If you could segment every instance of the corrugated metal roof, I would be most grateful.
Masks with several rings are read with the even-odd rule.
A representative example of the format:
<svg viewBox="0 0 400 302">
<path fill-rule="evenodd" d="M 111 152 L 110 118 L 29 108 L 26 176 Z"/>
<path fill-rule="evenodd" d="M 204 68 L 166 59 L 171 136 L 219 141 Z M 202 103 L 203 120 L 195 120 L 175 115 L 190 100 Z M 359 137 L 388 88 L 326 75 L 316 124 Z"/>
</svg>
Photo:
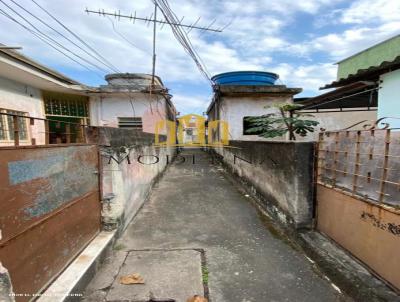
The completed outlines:
<svg viewBox="0 0 400 302">
<path fill-rule="evenodd" d="M 395 61 L 396 57 L 400 56 L 400 34 L 387 40 L 368 48 L 357 54 L 347 58 L 343 60 L 339 63 L 337 75 L 337 79 L 348 78 L 351 74 L 356 74 L 358 70 L 367 69 L 371 67 L 376 67 L 380 66 L 384 62 L 390 62 Z"/>
<path fill-rule="evenodd" d="M 342 78 L 338 80 L 324 86 L 319 89 L 323 89 L 339 87 L 358 81 L 363 80 L 378 80 L 379 76 L 380 75 L 389 71 L 393 70 L 400 69 L 400 55 L 391 61 L 383 61 L 380 65 L 376 66 L 371 66 L 365 69 L 359 69 L 356 73 L 352 74 L 345 78 Z"/>
<path fill-rule="evenodd" d="M 355 82 L 339 88 L 320 95 L 315 97 L 309 98 L 305 100 L 298 101 L 295 103 L 304 105 L 303 109 L 313 108 L 314 109 L 325 109 L 344 108 L 367 107 L 372 107 L 376 106 L 376 98 L 373 94 L 371 99 L 371 89 L 376 89 L 377 84 L 374 82 L 369 82 L 361 81 L 359 82 Z"/>
</svg>

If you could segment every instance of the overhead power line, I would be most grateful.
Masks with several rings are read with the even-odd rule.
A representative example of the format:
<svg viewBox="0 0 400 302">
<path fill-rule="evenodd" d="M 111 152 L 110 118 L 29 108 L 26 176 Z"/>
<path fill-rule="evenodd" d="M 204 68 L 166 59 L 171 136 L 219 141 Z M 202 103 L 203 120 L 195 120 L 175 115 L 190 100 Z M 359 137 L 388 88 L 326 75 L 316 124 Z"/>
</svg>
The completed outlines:
<svg viewBox="0 0 400 302">
<path fill-rule="evenodd" d="M 182 28 L 175 24 L 179 24 L 178 18 L 175 13 L 171 9 L 167 0 L 153 0 L 153 2 L 160 10 L 169 24 L 172 30 L 175 37 L 182 46 L 196 64 L 199 70 L 207 80 L 212 84 L 210 76 L 204 63 L 199 55 L 193 46 L 186 32 L 182 30 Z M 208 30 L 207 28 L 204 30 Z M 211 22 L 214 23 L 215 21 Z"/>
<path fill-rule="evenodd" d="M 117 67 L 114 66 L 108 59 L 103 56 L 94 48 L 81 38 L 75 32 L 70 29 L 59 20 L 43 7 L 34 0 L 30 0 L 35 4 L 42 10 L 51 18 L 72 35 L 84 45 L 110 66 L 111 66 L 113 70 L 117 70 L 119 72 Z"/>
<path fill-rule="evenodd" d="M 88 9 L 84 10 L 89 14 L 95 14 L 106 17 L 113 17 L 119 20 L 122 18 L 131 20 L 134 24 L 135 21 L 142 21 L 148 24 L 153 23 L 153 44 L 152 67 L 152 85 L 154 86 L 155 69 L 156 61 L 156 24 L 169 25 L 175 37 L 192 59 L 204 77 L 212 84 L 210 76 L 204 63 L 195 49 L 188 36 L 189 32 L 194 29 L 203 31 L 222 32 L 229 24 L 222 28 L 214 28 L 212 27 L 216 20 L 214 20 L 207 26 L 198 26 L 199 18 L 193 24 L 183 24 L 182 22 L 184 18 L 179 19 L 170 7 L 168 1 L 164 0 L 152 0 L 154 7 L 154 12 L 148 17 L 140 17 L 136 15 L 136 11 L 130 15 L 125 15 L 118 12 L 113 13 L 102 10 L 97 11 Z M 160 10 L 164 18 L 165 19 L 157 19 L 157 11 Z"/>
<path fill-rule="evenodd" d="M 68 58 L 72 61 L 91 72 L 96 72 L 84 64 L 83 64 L 56 47 L 44 37 L 43 38 L 40 34 L 21 23 L 6 12 L 2 9 L 0 9 L 0 13 L 7 17 L 9 19 L 23 28 L 41 40 L 55 50 Z"/>
<path fill-rule="evenodd" d="M 115 24 L 111 18 L 109 17 L 107 17 L 110 22 L 112 25 L 113 31 L 121 38 L 126 42 L 132 46 L 133 47 L 141 51 L 151 55 L 151 53 L 150 52 L 139 47 L 135 44 L 132 42 L 122 34 L 118 31 L 117 30 Z"/>
<path fill-rule="evenodd" d="M 0 2 L 20 18 L 26 22 L 28 24 L 39 34 L 46 39 L 50 41 L 62 49 L 76 57 L 88 64 L 99 70 L 103 71 L 108 72 L 108 71 L 98 65 L 79 55 L 69 49 L 42 31 L 26 18 L 2 0 L 0 0 Z"/>
<path fill-rule="evenodd" d="M 69 59 L 80 66 L 93 73 L 100 78 L 103 79 L 103 75 L 92 69 L 85 64 L 80 62 L 67 53 L 71 53 L 75 54 L 71 51 L 67 52 L 62 51 L 67 48 L 63 45 L 60 48 L 61 42 L 54 42 L 55 40 L 51 38 L 40 30 L 20 14 L 14 10 L 10 7 L 6 5 L 14 14 L 19 17 L 32 27 L 29 27 L 22 23 L 7 12 L 0 8 L 0 13 L 9 19 L 13 22 L 17 24 L 49 46 Z M 33 14 L 27 11 L 17 3 L 15 1 L 11 0 L 13 3 L 26 12 L 41 23 L 50 28 L 59 35 L 67 40 L 82 50 L 78 45 L 66 37 L 64 34 L 48 25 L 45 21 L 40 19 Z M 128 97 L 131 104 L 134 117 L 136 113 L 133 102 L 135 100 L 132 95 L 130 91 L 126 92 L 121 92 Z M 115 67 L 111 66 L 105 66 L 111 70 L 116 69 L 116 72 L 120 72 Z M 95 50 L 89 46 L 96 54 L 100 54 Z M 157 112 L 159 112 L 158 107 L 158 100 L 157 103 Z M 79 38 L 79 36 L 74 33 L 74 36 Z M 85 51 L 88 55 L 91 53 Z M 58 45 L 60 47 L 55 47 Z M 130 82 L 124 80 L 128 83 Z M 0 2 L 4 3 L 0 0 Z M 63 28 L 67 28 L 66 26 Z M 113 67 L 113 69 L 110 68 Z"/>
<path fill-rule="evenodd" d="M 376 87 L 369 89 L 342 97 L 331 100 L 326 101 L 318 104 L 313 104 L 307 105 L 298 109 L 292 110 L 295 111 L 312 109 L 319 106 L 324 105 L 346 99 L 362 94 L 369 92 L 371 92 L 371 93 L 380 89 L 380 87 Z M 371 99 L 371 94 L 370 97 Z"/>
<path fill-rule="evenodd" d="M 56 33 L 68 41 L 75 46 L 100 63 L 111 70 L 113 70 L 113 67 L 109 65 L 102 60 L 97 57 L 73 41 L 68 37 L 66 36 L 61 32 L 50 25 L 34 14 L 32 13 L 17 2 L 13 0 L 9 0 L 21 9 L 37 20 L 42 24 L 49 28 Z"/>
</svg>

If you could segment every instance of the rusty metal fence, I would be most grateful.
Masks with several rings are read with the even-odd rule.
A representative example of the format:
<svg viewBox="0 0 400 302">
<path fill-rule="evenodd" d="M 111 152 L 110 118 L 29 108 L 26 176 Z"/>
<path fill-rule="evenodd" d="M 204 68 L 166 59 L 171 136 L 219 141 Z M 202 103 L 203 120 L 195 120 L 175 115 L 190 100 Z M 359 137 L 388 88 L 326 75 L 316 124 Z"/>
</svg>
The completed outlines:
<svg viewBox="0 0 400 302">
<path fill-rule="evenodd" d="M 347 129 L 336 131 L 329 131 L 320 133 L 318 148 L 317 180 L 319 184 L 338 189 L 348 192 L 352 195 L 377 203 L 381 203 L 396 207 L 400 207 L 400 128 L 390 128 L 390 125 L 384 122 L 383 118 L 373 124 L 365 125 L 363 130 L 355 130 Z M 359 123 L 352 126 L 360 125 Z"/>
<path fill-rule="evenodd" d="M 85 129 L 89 125 L 59 120 L 63 118 L 46 119 L 17 114 L 8 113 L 4 112 L 0 112 L 0 146 L 42 145 L 57 144 L 86 143 Z"/>
</svg>

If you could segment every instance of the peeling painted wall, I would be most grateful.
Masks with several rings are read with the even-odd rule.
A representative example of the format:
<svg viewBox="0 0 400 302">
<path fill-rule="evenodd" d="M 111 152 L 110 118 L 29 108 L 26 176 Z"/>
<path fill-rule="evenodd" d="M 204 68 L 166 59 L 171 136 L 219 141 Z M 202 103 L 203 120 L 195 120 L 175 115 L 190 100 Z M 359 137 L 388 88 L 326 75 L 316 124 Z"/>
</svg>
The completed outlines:
<svg viewBox="0 0 400 302">
<path fill-rule="evenodd" d="M 2 235 L 0 242 L 0 260 L 9 271 L 14 288 L 16 294 L 35 294 L 55 278 L 61 271 L 86 245 L 100 230 L 99 176 L 98 171 L 99 161 L 97 145 L 77 145 L 75 146 L 59 146 L 55 147 L 43 146 L 4 149 L 0 149 L 0 192 L 2 199 L 0 206 L 0 227 Z M 17 301 L 28 301 L 32 296 L 17 297 Z"/>
<path fill-rule="evenodd" d="M 154 183 L 164 170 L 168 163 L 168 159 L 171 161 L 175 153 L 175 148 L 157 148 L 153 146 L 154 142 L 154 136 L 147 133 L 124 129 L 100 128 L 92 128 L 88 133 L 88 137 L 90 141 L 97 141 L 100 146 L 101 155 L 102 203 L 103 201 L 102 215 L 103 227 L 106 229 L 115 229 L 124 230 L 145 201 Z"/>
<path fill-rule="evenodd" d="M 115 93 L 109 96 L 96 96 L 90 98 L 90 104 L 91 124 L 97 126 L 118 127 L 118 117 L 142 117 L 143 127 L 143 131 L 150 133 L 154 133 L 157 122 L 167 119 L 167 102 L 160 96 L 156 94 L 150 95 L 147 93 L 139 93 L 131 92 L 128 98 L 126 94 L 121 94 Z"/>
<path fill-rule="evenodd" d="M 278 104 L 287 102 L 288 103 L 292 103 L 292 97 L 274 97 L 268 96 L 260 97 L 241 97 L 223 96 L 220 101 L 219 108 L 220 108 L 219 119 L 227 122 L 229 126 L 229 139 L 232 140 L 255 141 L 265 141 L 272 140 L 255 135 L 244 135 L 243 130 L 243 119 L 247 116 L 260 116 L 264 114 L 277 112 L 277 108 L 265 108 Z M 286 135 L 278 138 L 274 138 L 273 140 L 287 140 Z"/>
<path fill-rule="evenodd" d="M 354 197 L 347 193 L 318 184 L 317 189 L 317 226 L 320 231 L 327 235 L 371 268 L 372 270 L 398 289 L 400 289 L 400 264 L 398 256 L 400 245 L 400 210 L 387 206 L 367 202 L 359 198 Z"/>
<path fill-rule="evenodd" d="M 230 141 L 230 148 L 216 148 L 214 149 L 219 155 L 223 156 L 222 160 L 230 169 L 233 172 L 241 178 L 249 189 L 263 204 L 270 214 L 274 216 L 285 225 L 296 228 L 308 228 L 312 226 L 313 206 L 313 156 L 314 144 L 306 142 L 302 143 L 286 142 L 261 142 L 239 141 Z"/>
</svg>

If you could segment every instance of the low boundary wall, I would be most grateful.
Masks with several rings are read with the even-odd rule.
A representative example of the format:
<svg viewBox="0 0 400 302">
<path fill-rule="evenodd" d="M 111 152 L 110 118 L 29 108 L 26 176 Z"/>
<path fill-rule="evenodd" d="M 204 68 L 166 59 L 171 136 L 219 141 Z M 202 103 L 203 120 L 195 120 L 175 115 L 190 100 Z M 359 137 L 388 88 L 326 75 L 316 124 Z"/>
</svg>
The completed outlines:
<svg viewBox="0 0 400 302">
<path fill-rule="evenodd" d="M 214 148 L 213 151 L 217 153 L 223 163 L 248 186 L 253 195 L 257 197 L 269 213 L 285 225 L 295 229 L 302 228 L 311 228 L 313 216 L 314 206 L 313 202 L 314 198 L 313 180 L 314 170 L 314 143 L 310 142 L 273 142 L 239 141 L 230 141 L 230 146 L 223 148 Z"/>
<path fill-rule="evenodd" d="M 154 147 L 154 134 L 146 133 L 138 130 L 101 127 L 89 127 L 86 134 L 89 142 L 95 142 L 99 145 L 101 158 L 101 185 L 102 215 L 103 229 L 108 230 L 118 229 L 118 236 L 125 229 L 141 207 L 150 193 L 152 186 L 162 174 L 168 164 L 173 158 L 175 154 L 175 148 L 165 147 Z"/>
</svg>

